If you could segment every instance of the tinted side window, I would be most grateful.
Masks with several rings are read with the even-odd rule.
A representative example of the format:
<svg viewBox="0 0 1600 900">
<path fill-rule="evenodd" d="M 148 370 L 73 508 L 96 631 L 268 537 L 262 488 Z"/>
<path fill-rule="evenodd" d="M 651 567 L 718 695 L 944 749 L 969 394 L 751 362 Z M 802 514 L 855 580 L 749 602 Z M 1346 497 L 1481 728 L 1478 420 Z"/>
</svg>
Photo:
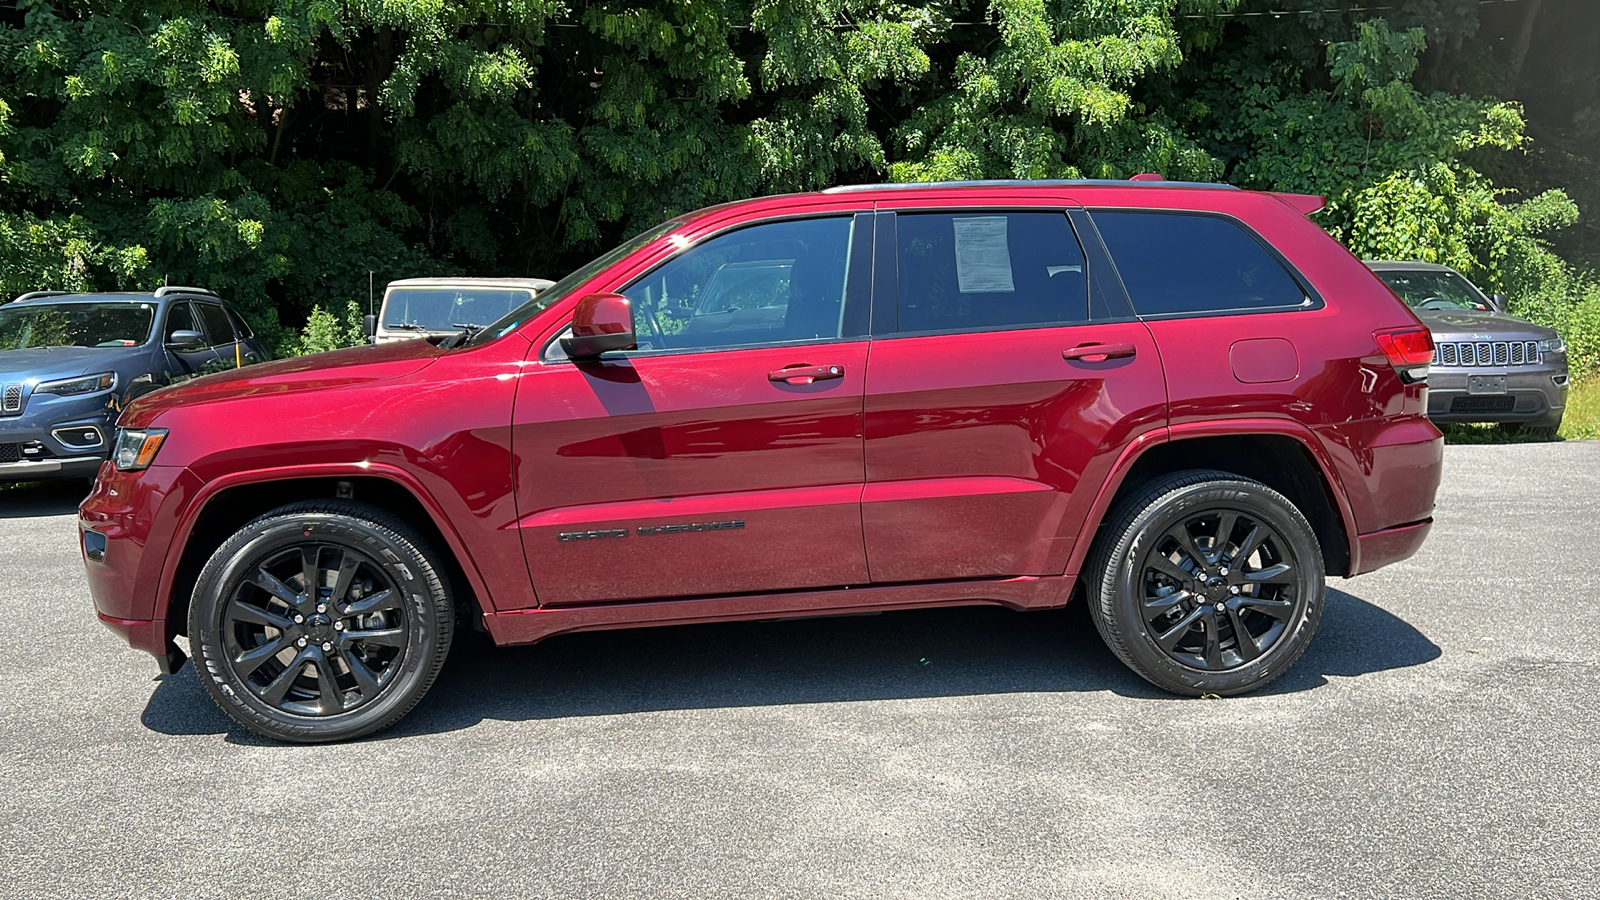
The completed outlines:
<svg viewBox="0 0 1600 900">
<path fill-rule="evenodd" d="M 187 302 L 180 301 L 172 304 L 168 307 L 167 320 L 163 340 L 169 340 L 172 333 L 179 330 L 186 330 L 198 332 L 203 335 L 205 331 L 199 324 L 193 312 L 192 306 Z"/>
<path fill-rule="evenodd" d="M 897 217 L 899 332 L 950 331 L 1084 322 L 1088 319 L 1087 274 L 1084 253 L 1064 213 L 976 213 L 901 214 Z"/>
<path fill-rule="evenodd" d="M 623 291 L 632 304 L 639 349 L 697 349 L 837 338 L 841 335 L 844 300 L 854 224 L 852 217 L 832 217 L 761 224 L 717 236 L 668 260 Z"/>
<path fill-rule="evenodd" d="M 237 336 L 241 339 L 248 339 L 254 336 L 252 331 L 242 317 L 235 311 L 231 308 L 224 307 L 225 310 Z"/>
<path fill-rule="evenodd" d="M 1307 299 L 1304 290 L 1285 269 L 1250 233 L 1228 218 L 1199 214 L 1117 211 L 1093 211 L 1092 217 L 1111 255 L 1137 314 L 1145 316 L 1300 306 Z"/>
<path fill-rule="evenodd" d="M 211 341 L 213 345 L 227 344 L 235 341 L 231 323 L 222 307 L 214 304 L 206 303 L 197 304 Z"/>
</svg>

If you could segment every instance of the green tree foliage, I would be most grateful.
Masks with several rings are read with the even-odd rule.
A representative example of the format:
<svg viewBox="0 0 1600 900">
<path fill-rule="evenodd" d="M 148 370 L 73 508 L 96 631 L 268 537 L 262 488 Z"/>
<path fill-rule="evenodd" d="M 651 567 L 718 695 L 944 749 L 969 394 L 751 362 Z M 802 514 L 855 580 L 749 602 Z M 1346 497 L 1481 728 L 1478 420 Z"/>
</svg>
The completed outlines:
<svg viewBox="0 0 1600 900">
<path fill-rule="evenodd" d="M 294 351 L 299 354 L 316 353 L 357 346 L 366 342 L 366 336 L 361 324 L 363 311 L 357 301 L 348 301 L 342 316 L 319 305 L 313 308 L 300 332 Z"/>
<path fill-rule="evenodd" d="M 284 352 L 344 343 L 351 323 L 328 311 L 365 295 L 368 280 L 455 273 L 559 276 L 602 247 L 678 212 L 741 197 L 856 181 L 999 177 L 1125 177 L 1140 171 L 1329 196 L 1320 223 L 1361 255 L 1439 259 L 1514 297 L 1518 309 L 1573 328 L 1593 284 L 1548 251 L 1548 236 L 1578 213 L 1561 191 L 1515 197 L 1491 178 L 1495 160 L 1527 147 L 1521 108 L 1491 96 L 1495 67 L 1474 0 L 1395 0 L 1377 11 L 1356 0 L 1323 0 L 1292 16 L 1262 15 L 1282 0 L 548 0 L 144 0 L 23 0 L 0 14 L 0 290 L 205 284 L 231 297 Z"/>
</svg>

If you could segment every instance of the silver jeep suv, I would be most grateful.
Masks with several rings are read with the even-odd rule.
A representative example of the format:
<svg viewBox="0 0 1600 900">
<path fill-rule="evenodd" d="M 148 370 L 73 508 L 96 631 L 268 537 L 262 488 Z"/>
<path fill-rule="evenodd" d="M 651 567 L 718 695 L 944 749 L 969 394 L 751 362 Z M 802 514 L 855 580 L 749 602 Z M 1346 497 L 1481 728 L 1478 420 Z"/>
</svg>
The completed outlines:
<svg viewBox="0 0 1600 900">
<path fill-rule="evenodd" d="M 1370 261 L 1366 264 L 1406 303 L 1431 330 L 1436 348 L 1429 375 L 1429 417 L 1437 422 L 1492 422 L 1517 424 L 1529 429 L 1553 433 L 1561 423 L 1569 381 L 1566 345 L 1555 331 L 1506 314 L 1503 295 L 1487 296 L 1461 274 L 1446 266 L 1416 261 Z"/>
</svg>

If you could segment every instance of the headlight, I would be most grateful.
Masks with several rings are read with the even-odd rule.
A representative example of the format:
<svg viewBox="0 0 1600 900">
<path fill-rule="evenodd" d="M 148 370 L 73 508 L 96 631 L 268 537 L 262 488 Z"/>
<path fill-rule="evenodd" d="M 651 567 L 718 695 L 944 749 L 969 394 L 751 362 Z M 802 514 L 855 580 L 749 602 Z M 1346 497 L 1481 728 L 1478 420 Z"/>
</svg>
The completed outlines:
<svg viewBox="0 0 1600 900">
<path fill-rule="evenodd" d="M 111 372 L 73 378 L 42 382 L 35 386 L 34 393 L 54 394 L 64 396 L 86 394 L 110 389 L 116 386 L 116 374 Z"/>
<path fill-rule="evenodd" d="M 118 428 L 115 447 L 112 457 L 115 468 L 120 471 L 137 471 L 146 469 L 152 464 L 169 430 L 158 428 L 136 429 Z"/>
<path fill-rule="evenodd" d="M 1549 339 L 1538 341 L 1538 350 L 1542 353 L 1564 353 L 1567 349 L 1563 339 L 1559 337 Z"/>
</svg>

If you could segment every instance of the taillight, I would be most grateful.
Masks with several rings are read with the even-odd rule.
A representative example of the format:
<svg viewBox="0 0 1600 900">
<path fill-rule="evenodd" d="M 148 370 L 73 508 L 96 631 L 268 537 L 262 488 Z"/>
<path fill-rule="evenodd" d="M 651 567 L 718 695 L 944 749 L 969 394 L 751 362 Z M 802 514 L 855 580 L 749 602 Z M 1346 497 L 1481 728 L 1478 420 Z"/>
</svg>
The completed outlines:
<svg viewBox="0 0 1600 900">
<path fill-rule="evenodd" d="M 1434 356 L 1434 346 L 1430 332 L 1424 325 L 1409 328 L 1389 329 L 1374 332 L 1374 337 L 1387 356 L 1390 363 L 1406 383 L 1415 383 L 1427 378 L 1429 364 Z"/>
</svg>

